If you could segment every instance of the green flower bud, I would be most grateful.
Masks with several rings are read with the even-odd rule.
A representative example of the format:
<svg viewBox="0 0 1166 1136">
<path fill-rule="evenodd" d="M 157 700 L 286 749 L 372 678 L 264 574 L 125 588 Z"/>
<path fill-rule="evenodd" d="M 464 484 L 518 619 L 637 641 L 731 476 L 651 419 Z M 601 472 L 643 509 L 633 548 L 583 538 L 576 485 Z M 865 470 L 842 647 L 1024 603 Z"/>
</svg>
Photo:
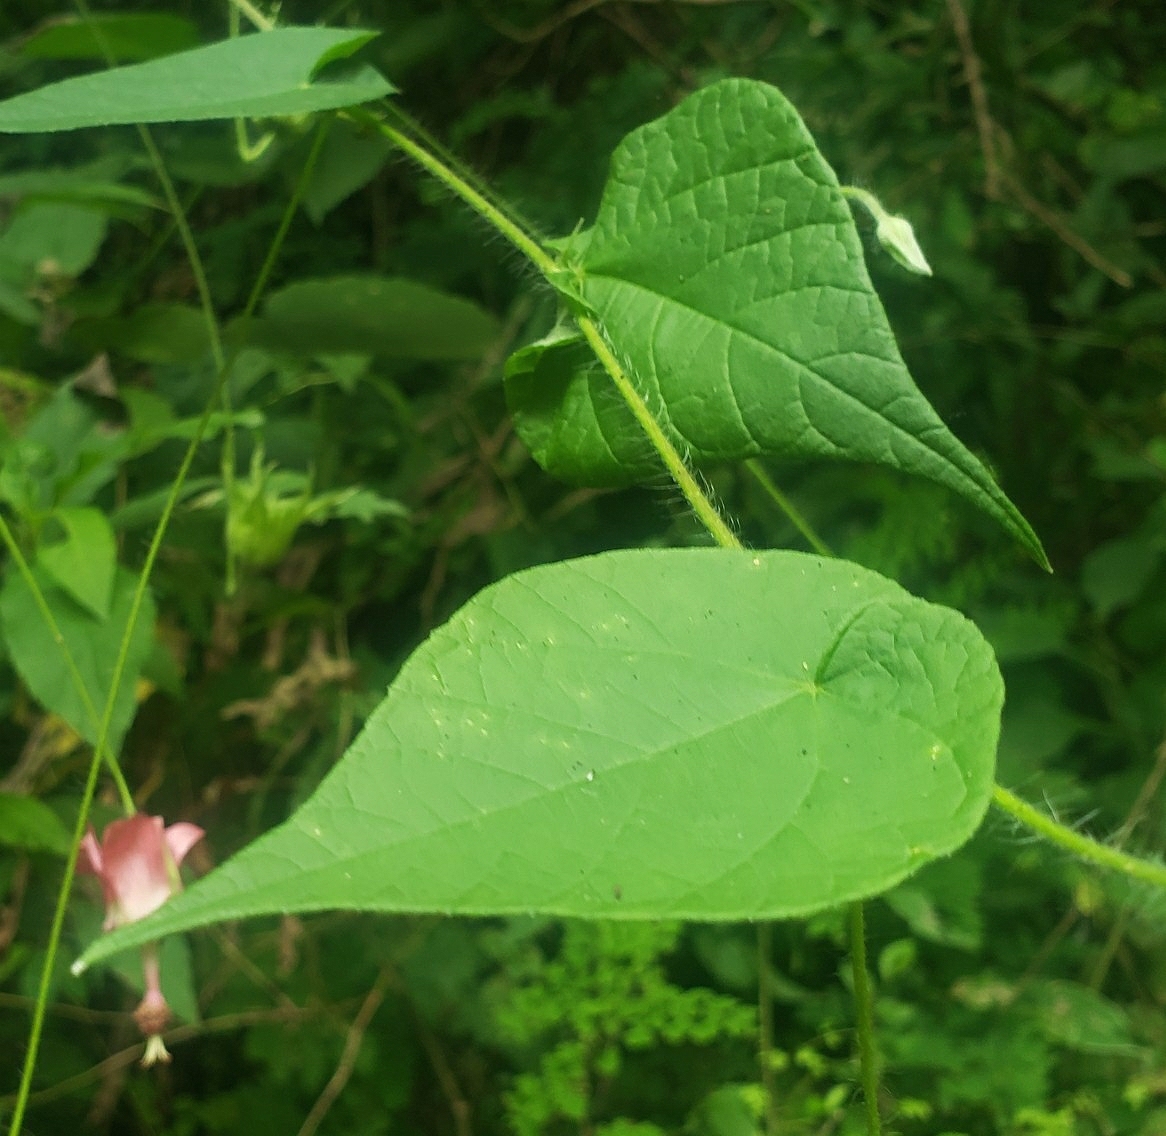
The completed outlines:
<svg viewBox="0 0 1166 1136">
<path fill-rule="evenodd" d="M 920 275 L 931 276 L 932 271 L 915 236 L 912 226 L 906 218 L 888 213 L 874 195 L 857 187 L 843 186 L 840 191 L 848 198 L 856 200 L 870 212 L 876 223 L 876 237 L 881 245 L 898 263 L 909 271 Z"/>
</svg>

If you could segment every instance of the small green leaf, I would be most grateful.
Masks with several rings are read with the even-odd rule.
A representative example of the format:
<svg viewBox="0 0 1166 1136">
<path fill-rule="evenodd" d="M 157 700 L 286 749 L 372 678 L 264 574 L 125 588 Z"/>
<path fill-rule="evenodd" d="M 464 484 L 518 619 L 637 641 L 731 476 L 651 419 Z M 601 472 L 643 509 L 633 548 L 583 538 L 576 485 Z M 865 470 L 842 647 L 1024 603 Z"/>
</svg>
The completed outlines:
<svg viewBox="0 0 1166 1136">
<path fill-rule="evenodd" d="M 58 714 L 92 745 L 96 742 L 97 729 L 73 683 L 63 657 L 22 576 L 10 565 L 0 592 L 0 623 L 13 665 L 34 696 L 49 710 Z M 56 621 L 99 715 L 105 702 L 136 583 L 135 575 L 119 567 L 115 576 L 109 618 L 100 621 L 62 590 L 42 566 L 34 566 L 33 574 Z M 132 637 L 125 673 L 120 687 L 111 724 L 110 745 L 116 751 L 133 718 L 136 708 L 135 683 L 153 642 L 154 607 L 148 593 Z"/>
<path fill-rule="evenodd" d="M 42 543 L 38 549 L 37 560 L 62 588 L 100 620 L 104 620 L 109 614 L 116 564 L 116 543 L 112 529 L 104 514 L 99 509 L 88 507 L 60 507 L 50 516 L 65 529 L 65 539 L 54 543 Z"/>
<path fill-rule="evenodd" d="M 108 219 L 102 210 L 74 204 L 34 203 L 18 210 L 0 237 L 0 261 L 10 261 L 44 273 L 77 276 L 93 263 L 106 235 Z"/>
<path fill-rule="evenodd" d="M 51 132 L 104 125 L 190 121 L 240 117 L 292 116 L 353 105 L 386 96 L 396 89 L 371 67 L 347 67 L 334 76 L 319 74 L 324 65 L 346 58 L 376 36 L 376 32 L 347 29 L 289 27 L 239 37 L 154 60 L 71 78 L 0 102 L 0 132 L 19 133 Z"/>
<path fill-rule="evenodd" d="M 272 294 L 266 302 L 263 318 L 252 323 L 251 342 L 269 349 L 310 356 L 339 352 L 430 360 L 478 359 L 498 336 L 498 326 L 493 317 L 471 301 L 409 280 L 361 274 L 300 281 Z"/>
<path fill-rule="evenodd" d="M 303 194 L 303 208 L 314 224 L 319 225 L 332 209 L 369 182 L 383 166 L 392 150 L 392 143 L 380 134 L 370 133 L 340 120 L 330 130 Z"/>
<path fill-rule="evenodd" d="M 30 851 L 44 851 L 63 856 L 68 854 L 71 842 L 71 835 L 53 810 L 36 798 L 7 793 L 0 793 L 0 844 Z"/>
<path fill-rule="evenodd" d="M 667 115 L 629 134 L 617 148 L 595 226 L 573 241 L 582 278 L 582 301 L 597 318 L 648 405 L 679 449 L 698 464 L 769 455 L 840 458 L 885 464 L 939 482 L 987 511 L 1047 566 L 1037 536 L 978 460 L 948 431 L 908 373 L 863 261 L 862 244 L 838 182 L 796 112 L 777 89 L 755 80 L 724 80 L 695 93 Z M 520 435 L 534 447 L 556 439 L 548 470 L 609 485 L 644 477 L 643 457 L 628 458 L 620 444 L 632 428 L 630 411 L 600 385 L 590 361 L 567 375 L 562 342 L 542 348 L 558 357 L 547 363 L 559 402 L 539 388 L 541 363 L 528 352 L 509 370 L 508 396 Z"/>
<path fill-rule="evenodd" d="M 1136 1044 L 1131 1029 L 1130 1016 L 1125 1009 L 1088 986 L 1067 980 L 1047 979 L 1039 982 L 1025 993 L 1025 1006 L 1033 1011 L 1033 1018 L 1046 1038 L 1055 1045 L 1098 1056 L 1117 1056 L 1132 1057 L 1147 1052 Z"/>
<path fill-rule="evenodd" d="M 793 553 L 690 550 L 631 550 L 538 567 L 487 588 L 417 649 L 340 765 L 292 818 L 152 916 L 91 947 L 86 960 L 182 929 L 259 913 L 336 908 L 468 914 L 541 913 L 592 917 L 758 919 L 805 914 L 883 891 L 929 861 L 960 846 L 979 825 L 990 797 L 1003 688 L 991 651 L 971 622 L 950 610 L 915 599 L 892 582 L 849 563 Z"/>
</svg>

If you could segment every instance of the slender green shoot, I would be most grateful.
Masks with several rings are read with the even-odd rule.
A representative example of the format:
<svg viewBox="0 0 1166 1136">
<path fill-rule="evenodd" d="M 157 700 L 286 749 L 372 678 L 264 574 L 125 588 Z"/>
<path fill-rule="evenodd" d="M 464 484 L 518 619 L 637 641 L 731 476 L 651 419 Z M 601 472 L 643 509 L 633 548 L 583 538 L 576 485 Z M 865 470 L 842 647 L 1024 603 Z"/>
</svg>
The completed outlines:
<svg viewBox="0 0 1166 1136">
<path fill-rule="evenodd" d="M 819 536 L 803 515 L 784 492 L 773 481 L 759 460 L 749 459 L 744 462 L 745 467 L 774 502 L 782 511 L 815 552 L 824 557 L 831 557 L 835 555 L 828 545 Z"/>
<path fill-rule="evenodd" d="M 561 271 L 558 263 L 521 224 L 453 169 L 402 130 L 385 121 L 382 117 L 360 108 L 350 108 L 345 114 L 349 119 L 377 130 L 486 221 L 530 260 L 546 278 L 552 279 Z"/>
<path fill-rule="evenodd" d="M 1134 856 L 1090 838 L 1056 821 L 1015 794 L 997 784 L 993 789 L 993 803 L 1014 819 L 1054 844 L 1085 861 L 1102 868 L 1119 872 L 1132 878 L 1157 887 L 1166 888 L 1166 865 Z"/>
<path fill-rule="evenodd" d="M 219 365 L 213 387 L 173 481 L 146 555 L 111 679 L 110 691 L 100 723 L 97 742 L 83 791 L 73 838 L 56 904 L 42 968 L 25 1057 L 8 1136 L 19 1136 L 29 1097 L 45 1020 L 54 970 L 81 842 L 95 793 L 100 762 L 98 755 L 105 750 L 117 691 L 123 678 L 133 630 L 140 612 L 147 585 L 183 486 L 219 401 L 233 360 L 233 354 Z M 243 313 L 245 319 L 250 317 L 263 291 L 319 155 L 325 133 L 322 127 L 318 132 Z M 172 207 L 182 208 L 174 197 Z"/>
<path fill-rule="evenodd" d="M 878 1057 L 873 1020 L 873 993 L 867 968 L 863 903 L 856 902 L 851 905 L 849 918 L 854 993 L 861 1078 L 865 1105 L 867 1136 L 881 1136 L 881 1119 L 878 1105 L 879 1083 Z"/>
</svg>

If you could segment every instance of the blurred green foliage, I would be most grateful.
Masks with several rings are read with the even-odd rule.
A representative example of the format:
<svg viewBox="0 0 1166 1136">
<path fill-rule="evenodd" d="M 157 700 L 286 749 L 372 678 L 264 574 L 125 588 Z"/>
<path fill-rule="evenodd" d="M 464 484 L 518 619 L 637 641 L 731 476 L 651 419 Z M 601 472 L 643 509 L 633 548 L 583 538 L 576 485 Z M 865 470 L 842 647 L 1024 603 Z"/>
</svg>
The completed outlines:
<svg viewBox="0 0 1166 1136">
<path fill-rule="evenodd" d="M 799 109 L 837 172 L 910 219 L 936 275 L 910 278 L 871 245 L 871 268 L 914 377 L 954 431 L 988 462 L 1044 540 L 1057 575 L 1043 578 L 991 526 L 941 489 L 884 472 L 790 465 L 769 471 L 833 549 L 973 616 L 995 645 L 1009 687 L 999 776 L 1095 834 L 1149 852 L 1166 844 L 1160 785 L 1166 762 L 1166 24 L 1158 0 L 1076 5 L 835 0 L 567 4 L 557 0 L 357 0 L 325 6 L 287 1 L 280 19 L 382 29 L 368 56 L 402 91 L 410 111 L 544 231 L 562 236 L 593 216 L 611 150 L 622 136 L 711 78 L 742 74 L 776 83 Z M 550 326 L 554 303 L 468 214 L 373 139 L 335 127 L 293 226 L 255 342 L 237 356 L 230 378 L 237 490 L 284 512 L 279 540 L 240 556 L 238 588 L 227 596 L 220 415 L 199 457 L 153 578 L 158 634 L 138 650 L 139 684 L 121 714 L 126 772 L 142 807 L 206 826 L 205 868 L 284 817 L 332 765 L 411 647 L 484 584 L 518 567 L 610 547 L 695 542 L 698 530 L 667 490 L 576 491 L 551 483 L 516 441 L 503 409 L 500 360 Z M 852 1133 L 860 1130 L 840 916 L 774 927 L 767 976 L 773 1036 L 757 1043 L 758 942 L 754 927 L 649 928 L 320 916 L 196 935 L 174 1065 L 160 1076 L 134 1071 L 133 992 L 109 970 L 57 981 L 28 1130 L 193 1133 L 381 1132 Z M 0 155 L 0 499 L 24 549 L 83 633 L 102 645 L 213 378 L 194 280 L 132 130 L 6 139 Z M 1166 902 L 1051 853 L 992 817 L 970 846 L 898 887 L 868 914 L 884 1062 L 884 1112 L 899 1133 L 1148 1135 L 1166 1132 Z M 19 1055 L 61 868 L 58 818 L 72 823 L 87 760 L 82 740 L 57 717 L 19 633 L 28 608 L 9 565 L 0 598 L 4 634 L 0 672 L 0 1053 Z M 240 311 L 310 142 L 303 130 L 251 126 L 259 157 L 245 162 L 228 126 L 156 128 L 223 314 Z M 452 294 L 474 351 L 384 350 L 366 330 L 355 354 L 315 340 L 291 302 L 316 280 L 374 276 Z M 0 12 L 0 87 L 12 94 L 96 65 L 43 0 L 10 0 Z M 748 541 L 801 548 L 801 536 L 744 469 L 704 471 Z M 226 9 L 178 1 L 150 36 L 117 41 L 135 59 L 225 33 Z M 95 931 L 78 910 L 70 950 Z"/>
</svg>

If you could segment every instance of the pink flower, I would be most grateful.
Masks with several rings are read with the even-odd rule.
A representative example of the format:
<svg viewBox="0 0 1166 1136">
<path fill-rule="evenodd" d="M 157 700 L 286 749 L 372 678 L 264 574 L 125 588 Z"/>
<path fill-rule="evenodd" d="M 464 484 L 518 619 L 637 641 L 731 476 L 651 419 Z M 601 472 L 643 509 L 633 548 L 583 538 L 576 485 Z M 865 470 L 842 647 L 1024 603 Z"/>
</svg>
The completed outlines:
<svg viewBox="0 0 1166 1136">
<path fill-rule="evenodd" d="M 177 867 L 194 844 L 204 835 L 204 830 L 193 824 L 181 822 L 165 828 L 161 817 L 141 813 L 109 823 L 99 844 L 91 828 L 82 842 L 77 871 L 97 875 L 102 884 L 106 906 L 105 930 L 136 921 L 153 912 L 182 887 Z"/>
<path fill-rule="evenodd" d="M 182 887 L 178 867 L 193 845 L 204 836 L 204 829 L 184 821 L 165 828 L 162 818 L 141 813 L 109 823 L 99 844 L 91 827 L 82 842 L 76 870 L 100 877 L 106 905 L 105 931 L 140 919 L 159 908 Z M 161 987 L 157 944 L 149 944 L 142 949 L 146 992 L 133 1017 L 147 1040 L 143 1066 L 171 1060 L 161 1036 L 172 1016 Z"/>
</svg>

